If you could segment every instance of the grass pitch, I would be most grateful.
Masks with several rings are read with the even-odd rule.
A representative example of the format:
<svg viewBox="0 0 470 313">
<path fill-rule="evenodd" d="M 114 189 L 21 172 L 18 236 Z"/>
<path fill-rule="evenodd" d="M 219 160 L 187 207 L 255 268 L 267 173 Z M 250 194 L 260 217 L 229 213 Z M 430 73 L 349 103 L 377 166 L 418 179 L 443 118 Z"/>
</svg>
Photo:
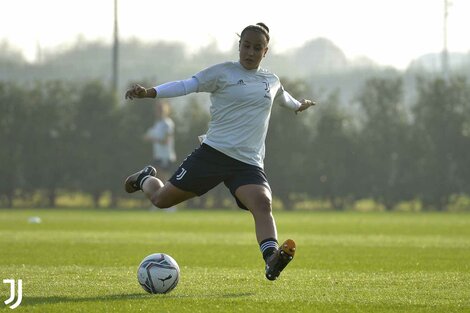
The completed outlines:
<svg viewBox="0 0 470 313">
<path fill-rule="evenodd" d="M 263 263 L 255 238 L 252 217 L 247 211 L 180 211 L 173 213 L 141 211 L 15 210 L 0 210 L 0 278 L 23 279 L 23 301 L 16 311 L 21 312 L 379 312 L 470 312 L 470 214 L 417 213 L 335 213 L 275 212 L 280 240 L 290 237 L 296 240 L 298 247 L 296 257 L 276 282 L 270 282 L 264 278 Z M 149 295 L 138 285 L 136 277 L 137 266 L 144 257 L 154 252 L 164 252 L 174 257 L 181 267 L 181 279 L 175 290 L 165 295 Z M 3 302 L 10 296 L 9 285 L 0 285 L 0 311 L 11 311 Z M 32 216 L 41 216 L 42 224 L 30 224 L 27 219 Z"/>
</svg>

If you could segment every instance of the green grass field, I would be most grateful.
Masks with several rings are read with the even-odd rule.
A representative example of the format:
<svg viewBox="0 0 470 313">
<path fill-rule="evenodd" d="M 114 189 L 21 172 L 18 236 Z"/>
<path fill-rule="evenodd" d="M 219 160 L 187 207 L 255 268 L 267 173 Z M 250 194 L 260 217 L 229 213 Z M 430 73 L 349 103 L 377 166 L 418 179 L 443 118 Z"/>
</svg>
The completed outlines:
<svg viewBox="0 0 470 313">
<path fill-rule="evenodd" d="M 15 311 L 26 312 L 470 312 L 470 214 L 420 213 L 353 213 L 275 212 L 280 240 L 290 237 L 296 240 L 298 246 L 296 258 L 274 283 L 264 279 L 263 263 L 255 239 L 252 216 L 244 211 L 180 211 L 173 213 L 141 211 L 39 210 L 0 210 L 0 278 L 23 279 L 23 302 Z M 166 252 L 177 260 L 181 269 L 181 278 L 177 288 L 167 295 L 149 295 L 138 285 L 136 277 L 137 266 L 145 256 L 156 252 Z M 11 311 L 3 302 L 9 297 L 9 285 L 3 284 L 0 289 L 0 311 Z M 39 224 L 28 224 L 29 216 L 39 216 L 43 221 Z"/>
</svg>

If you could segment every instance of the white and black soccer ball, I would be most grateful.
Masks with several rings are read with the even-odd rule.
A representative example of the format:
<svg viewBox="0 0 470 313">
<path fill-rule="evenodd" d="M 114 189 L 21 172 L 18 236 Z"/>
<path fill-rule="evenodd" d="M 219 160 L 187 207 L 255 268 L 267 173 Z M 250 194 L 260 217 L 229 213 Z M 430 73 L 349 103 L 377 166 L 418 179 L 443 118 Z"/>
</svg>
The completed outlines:
<svg viewBox="0 0 470 313">
<path fill-rule="evenodd" d="M 180 274 L 180 270 L 176 261 L 169 255 L 162 253 L 156 253 L 145 257 L 138 267 L 137 277 L 140 284 L 145 291 L 154 294 L 162 294 L 167 293 L 174 289 L 178 283 Z"/>
</svg>

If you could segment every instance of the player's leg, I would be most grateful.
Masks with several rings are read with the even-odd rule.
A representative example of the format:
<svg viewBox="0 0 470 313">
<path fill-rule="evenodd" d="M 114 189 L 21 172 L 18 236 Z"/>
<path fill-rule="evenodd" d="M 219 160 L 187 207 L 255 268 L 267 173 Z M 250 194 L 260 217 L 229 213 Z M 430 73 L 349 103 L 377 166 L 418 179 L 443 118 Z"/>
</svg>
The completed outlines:
<svg viewBox="0 0 470 313">
<path fill-rule="evenodd" d="M 151 166 L 146 166 L 142 170 L 131 175 L 125 180 L 125 188 L 128 193 L 133 193 L 141 189 L 147 197 L 152 203 L 154 205 L 159 208 L 168 208 L 196 196 L 195 193 L 182 190 L 176 187 L 168 181 L 164 186 L 162 181 L 156 177 L 156 170 Z"/>
<path fill-rule="evenodd" d="M 266 264 L 266 277 L 270 280 L 275 280 L 279 276 L 281 272 L 293 258 L 295 253 L 295 242 L 290 239 L 286 240 L 279 248 L 278 246 L 276 224 L 272 212 L 272 197 L 271 192 L 265 185 L 249 184 L 238 187 L 235 192 L 236 197 L 245 207 L 249 209 L 252 214 L 254 219 L 257 239 Z"/>
<path fill-rule="evenodd" d="M 193 197 L 197 196 L 195 193 L 182 190 L 176 187 L 170 182 L 163 184 L 158 178 L 152 177 L 144 182 L 142 186 L 142 190 L 147 197 L 152 203 L 152 204 L 161 209 L 166 208 L 170 208 Z"/>
<path fill-rule="evenodd" d="M 277 240 L 277 233 L 275 221 L 272 212 L 272 198 L 271 191 L 263 185 L 251 184 L 239 186 L 235 192 L 235 195 L 252 214 L 254 219 L 257 239 L 259 243 L 268 238 L 272 238 Z"/>
<path fill-rule="evenodd" d="M 220 183 L 224 179 L 218 174 L 216 166 L 217 162 L 210 147 L 202 145 L 186 158 L 166 184 L 156 177 L 156 170 L 151 166 L 147 166 L 141 171 L 129 176 L 126 180 L 125 186 L 127 192 L 134 192 L 138 190 L 142 190 L 152 203 L 159 208 L 168 208 L 191 198 L 202 195 Z"/>
</svg>

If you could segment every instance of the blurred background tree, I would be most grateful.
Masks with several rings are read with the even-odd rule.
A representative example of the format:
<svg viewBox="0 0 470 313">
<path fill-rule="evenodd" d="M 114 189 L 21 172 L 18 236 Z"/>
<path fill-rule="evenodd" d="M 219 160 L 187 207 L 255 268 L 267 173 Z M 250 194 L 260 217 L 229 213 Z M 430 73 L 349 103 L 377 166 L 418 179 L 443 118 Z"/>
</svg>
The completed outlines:
<svg viewBox="0 0 470 313">
<path fill-rule="evenodd" d="M 419 201 L 424 209 L 448 210 L 453 200 L 470 195 L 470 169 L 467 165 L 470 154 L 470 99 L 469 72 L 461 69 L 466 63 L 462 61 L 449 80 L 442 80 L 440 73 L 425 65 L 433 62 L 417 59 L 405 72 L 378 66 L 369 60 L 351 61 L 332 42 L 323 39 L 310 41 L 295 51 L 280 54 L 272 53 L 262 66 L 282 76 L 283 86 L 297 98 L 312 98 L 319 103 L 317 107 L 297 115 L 274 104 L 266 144 L 266 171 L 276 198 L 284 209 L 296 209 L 303 200 L 321 202 L 321 208 L 344 209 L 354 207 L 354 203 L 366 198 L 389 210 L 397 208 L 402 201 Z M 186 53 L 182 44 L 161 42 L 147 45 L 137 41 L 122 42 L 121 48 L 120 83 L 118 93 L 114 94 L 106 83 L 110 80 L 109 45 L 80 40 L 68 50 L 44 54 L 39 63 L 27 63 L 19 52 L 2 42 L 0 52 L 0 206 L 55 206 L 60 195 L 78 193 L 88 196 L 92 205 L 116 207 L 140 199 L 140 195 L 128 195 L 123 191 L 122 182 L 129 173 L 137 170 L 151 161 L 151 145 L 143 141 L 144 132 L 154 123 L 154 100 L 125 101 L 122 93 L 134 82 L 149 86 L 176 79 L 183 79 L 212 64 L 237 58 L 235 41 L 233 52 L 221 52 L 213 44 L 192 54 Z M 170 99 L 176 126 L 176 149 L 179 163 L 199 145 L 197 136 L 207 131 L 209 98 L 206 93 Z M 188 205 L 197 207 L 234 208 L 234 203 L 227 189 L 220 187 Z M 110 198 L 108 202 L 99 202 L 105 196 Z"/>
</svg>

